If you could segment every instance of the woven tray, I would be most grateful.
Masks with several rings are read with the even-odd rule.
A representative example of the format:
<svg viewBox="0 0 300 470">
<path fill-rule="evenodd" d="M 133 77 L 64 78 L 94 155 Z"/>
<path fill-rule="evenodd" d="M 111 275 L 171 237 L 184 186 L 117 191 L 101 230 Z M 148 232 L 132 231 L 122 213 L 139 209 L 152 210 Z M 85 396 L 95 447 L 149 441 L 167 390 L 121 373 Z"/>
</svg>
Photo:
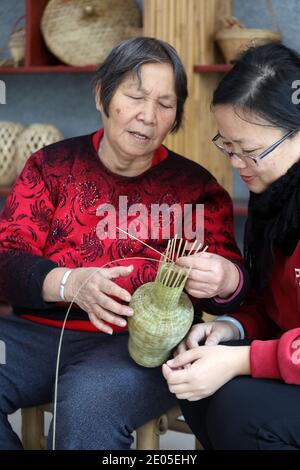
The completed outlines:
<svg viewBox="0 0 300 470">
<path fill-rule="evenodd" d="M 41 29 L 46 43 L 51 52 L 63 62 L 73 66 L 98 65 L 103 61 L 112 48 L 122 40 L 140 34 L 142 29 L 138 29 L 141 25 L 141 12 L 133 0 L 50 0 L 44 12 L 41 23 Z"/>
</svg>

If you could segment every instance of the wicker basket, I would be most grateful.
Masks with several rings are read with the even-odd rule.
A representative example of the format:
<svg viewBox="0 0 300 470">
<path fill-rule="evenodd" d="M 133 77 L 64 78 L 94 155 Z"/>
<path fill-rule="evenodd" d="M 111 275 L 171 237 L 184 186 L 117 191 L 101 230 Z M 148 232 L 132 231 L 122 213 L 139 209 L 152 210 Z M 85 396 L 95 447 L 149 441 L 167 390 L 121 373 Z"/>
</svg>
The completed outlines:
<svg viewBox="0 0 300 470">
<path fill-rule="evenodd" d="M 46 43 L 51 52 L 63 62 L 73 66 L 98 65 L 103 61 L 112 48 L 122 40 L 140 34 L 142 30 L 137 30 L 141 25 L 141 12 L 133 0 L 50 0 L 43 14 L 41 25 L 42 32 Z"/>
<path fill-rule="evenodd" d="M 33 124 L 26 129 L 20 136 L 17 142 L 16 149 L 16 154 L 15 163 L 16 173 L 19 174 L 22 170 L 27 160 L 33 152 L 34 152 L 45 146 L 63 139 L 64 138 L 61 132 L 55 127 L 51 125 L 43 124 Z"/>
<path fill-rule="evenodd" d="M 0 185 L 3 186 L 10 185 L 15 180 L 16 174 L 15 165 L 16 149 L 17 141 L 22 132 L 23 132 L 24 128 L 21 124 L 17 123 L 2 121 L 0 124 Z"/>
<path fill-rule="evenodd" d="M 24 16 L 21 16 L 16 22 L 12 30 L 10 37 L 9 43 L 8 43 L 11 55 L 13 59 L 14 66 L 17 67 L 23 63 L 25 55 L 25 28 L 19 28 L 18 26 L 21 20 L 24 20 Z"/>
<path fill-rule="evenodd" d="M 230 28 L 226 28 L 219 30 L 215 37 L 216 41 L 222 52 L 225 60 L 228 63 L 234 62 L 238 56 L 249 48 L 249 47 L 261 45 L 270 42 L 280 42 L 282 38 L 280 33 L 264 29 L 251 29 L 245 28 L 234 27 Z"/>
</svg>

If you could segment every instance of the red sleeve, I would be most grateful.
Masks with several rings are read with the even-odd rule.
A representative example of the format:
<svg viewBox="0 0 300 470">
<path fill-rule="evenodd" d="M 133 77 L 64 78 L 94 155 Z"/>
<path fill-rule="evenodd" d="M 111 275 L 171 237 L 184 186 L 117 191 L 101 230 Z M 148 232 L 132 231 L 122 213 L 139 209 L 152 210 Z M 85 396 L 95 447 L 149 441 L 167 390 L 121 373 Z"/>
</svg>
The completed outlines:
<svg viewBox="0 0 300 470">
<path fill-rule="evenodd" d="M 47 308 L 48 304 L 42 300 L 42 284 L 46 274 L 58 265 L 43 256 L 43 250 L 51 226 L 54 209 L 53 201 L 50 196 L 51 179 L 43 176 L 42 150 L 32 155 L 27 162 L 21 174 L 16 181 L 0 215 L 0 297 L 13 305 L 19 305 L 24 307 Z"/>
<path fill-rule="evenodd" d="M 248 296 L 244 305 L 239 309 L 238 313 L 234 313 L 230 315 L 241 323 L 245 331 L 245 337 L 250 340 L 255 339 L 268 339 L 276 337 L 280 331 L 278 327 L 268 315 L 262 298 L 252 290 Z"/>
<path fill-rule="evenodd" d="M 251 375 L 256 378 L 265 378 L 280 379 L 289 384 L 295 384 L 300 385 L 300 328 L 295 328 L 283 334 L 279 340 L 261 341 L 257 340 L 252 342 L 250 352 Z"/>
</svg>

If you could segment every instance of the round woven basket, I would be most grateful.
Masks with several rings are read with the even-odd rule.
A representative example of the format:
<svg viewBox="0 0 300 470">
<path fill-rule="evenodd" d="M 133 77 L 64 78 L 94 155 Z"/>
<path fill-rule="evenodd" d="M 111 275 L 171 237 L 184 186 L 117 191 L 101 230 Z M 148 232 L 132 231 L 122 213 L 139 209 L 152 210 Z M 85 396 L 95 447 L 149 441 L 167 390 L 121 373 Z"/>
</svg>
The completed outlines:
<svg viewBox="0 0 300 470">
<path fill-rule="evenodd" d="M 19 174 L 22 170 L 27 160 L 31 154 L 45 146 L 63 139 L 64 137 L 60 131 L 55 127 L 51 125 L 45 124 L 33 124 L 26 129 L 20 136 L 17 142 L 16 147 L 16 152 L 15 163 L 16 173 Z"/>
<path fill-rule="evenodd" d="M 21 124 L 11 122 L 1 121 L 0 124 L 0 185 L 4 186 L 12 184 L 15 179 L 16 175 L 15 165 L 16 149 L 17 141 L 22 132 L 23 132 L 24 128 Z"/>
<path fill-rule="evenodd" d="M 234 28 L 224 28 L 217 33 L 215 38 L 223 54 L 224 58 L 227 63 L 234 62 L 235 59 L 248 48 L 264 44 L 270 42 L 279 42 L 283 38 L 279 32 L 274 32 L 270 30 L 262 29 Z"/>
<path fill-rule="evenodd" d="M 41 29 L 46 43 L 51 52 L 63 62 L 73 66 L 98 65 L 104 60 L 112 48 L 122 40 L 137 35 L 141 34 L 142 29 L 138 29 L 141 25 L 141 12 L 133 0 L 50 0 L 46 7 L 42 18 Z"/>
</svg>

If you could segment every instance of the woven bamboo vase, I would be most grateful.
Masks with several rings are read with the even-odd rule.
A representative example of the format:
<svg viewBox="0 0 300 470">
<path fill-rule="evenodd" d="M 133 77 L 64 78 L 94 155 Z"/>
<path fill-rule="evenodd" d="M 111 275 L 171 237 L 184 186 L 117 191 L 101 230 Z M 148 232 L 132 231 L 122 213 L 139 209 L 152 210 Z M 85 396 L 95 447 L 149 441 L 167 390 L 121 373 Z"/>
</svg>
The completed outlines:
<svg viewBox="0 0 300 470">
<path fill-rule="evenodd" d="M 184 337 L 190 328 L 193 321 L 194 313 L 192 304 L 189 298 L 183 291 L 187 275 L 186 271 L 177 267 L 172 263 L 163 263 L 158 272 L 155 281 L 143 285 L 136 290 L 131 299 L 130 304 L 134 311 L 134 315 L 128 319 L 128 325 L 129 335 L 128 348 L 131 358 L 138 364 L 145 367 L 155 367 L 164 363 L 168 358 L 173 349 Z"/>
</svg>

